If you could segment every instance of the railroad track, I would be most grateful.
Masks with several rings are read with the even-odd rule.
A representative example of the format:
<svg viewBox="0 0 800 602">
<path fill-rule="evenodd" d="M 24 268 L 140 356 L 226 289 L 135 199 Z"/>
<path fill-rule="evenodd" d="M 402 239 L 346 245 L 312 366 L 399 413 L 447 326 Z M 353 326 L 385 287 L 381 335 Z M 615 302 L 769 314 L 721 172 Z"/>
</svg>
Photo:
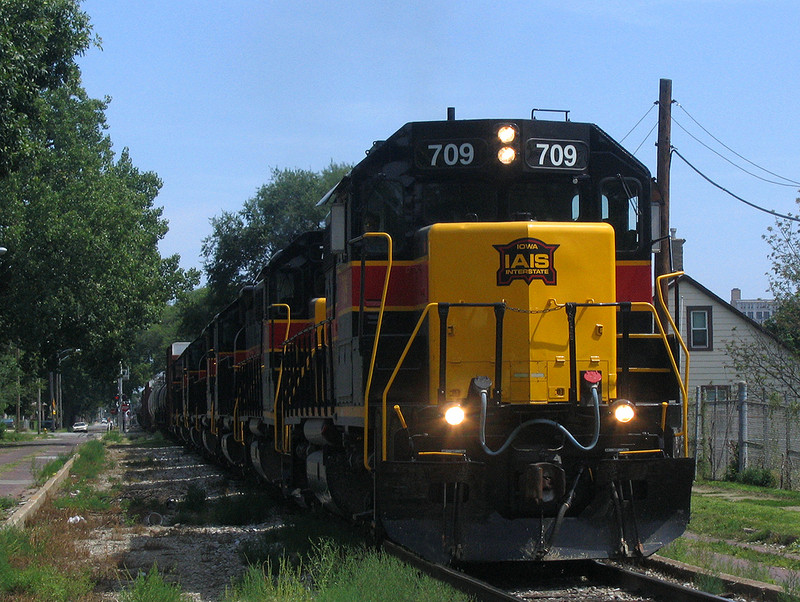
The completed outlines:
<svg viewBox="0 0 800 602">
<path fill-rule="evenodd" d="M 690 602 L 711 601 L 724 602 L 728 599 L 690 588 L 674 582 L 662 580 L 617 566 L 595 561 L 588 561 L 559 564 L 558 568 L 549 564 L 545 566 L 522 563 L 512 565 L 497 565 L 492 568 L 491 583 L 487 582 L 480 571 L 463 572 L 429 562 L 390 542 L 384 542 L 383 546 L 386 551 L 434 578 L 443 581 L 482 602 L 516 602 L 525 601 L 548 602 L 575 601 L 586 602 L 616 600 L 630 602 Z"/>
</svg>

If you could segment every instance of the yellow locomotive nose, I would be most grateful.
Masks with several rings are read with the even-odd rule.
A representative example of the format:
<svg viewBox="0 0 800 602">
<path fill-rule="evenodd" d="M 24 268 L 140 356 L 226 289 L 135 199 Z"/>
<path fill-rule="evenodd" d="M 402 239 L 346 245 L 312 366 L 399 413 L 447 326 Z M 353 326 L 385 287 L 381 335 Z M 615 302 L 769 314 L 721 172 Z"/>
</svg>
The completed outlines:
<svg viewBox="0 0 800 602">
<path fill-rule="evenodd" d="M 433 224 L 428 232 L 428 301 L 452 305 L 446 318 L 445 342 L 440 341 L 439 328 L 431 328 L 429 353 L 431 374 L 439 374 L 440 349 L 446 350 L 444 399 L 439 395 L 437 379 L 430 379 L 429 399 L 447 403 L 463 403 L 474 375 L 496 375 L 495 351 L 498 323 L 492 304 L 505 304 L 502 329 L 501 402 L 531 404 L 575 401 L 582 396 L 576 385 L 581 373 L 595 372 L 602 381 L 597 389 L 602 402 L 616 397 L 616 307 L 596 305 L 616 301 L 614 232 L 607 223 L 514 222 Z M 569 347 L 569 325 L 566 304 L 583 304 L 574 315 L 575 359 Z"/>
</svg>

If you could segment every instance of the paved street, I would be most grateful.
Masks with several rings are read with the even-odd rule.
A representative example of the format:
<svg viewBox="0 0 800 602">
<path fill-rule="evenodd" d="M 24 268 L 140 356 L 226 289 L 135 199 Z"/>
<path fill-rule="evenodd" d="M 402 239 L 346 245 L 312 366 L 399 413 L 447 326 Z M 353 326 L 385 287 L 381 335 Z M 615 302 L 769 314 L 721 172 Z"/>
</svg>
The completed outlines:
<svg viewBox="0 0 800 602">
<path fill-rule="evenodd" d="M 56 433 L 45 439 L 0 445 L 0 497 L 7 497 L 24 501 L 34 490 L 34 469 L 38 469 L 61 454 L 67 454 L 80 444 L 96 434 L 105 432 L 104 426 L 94 425 L 90 429 L 90 433 Z"/>
</svg>

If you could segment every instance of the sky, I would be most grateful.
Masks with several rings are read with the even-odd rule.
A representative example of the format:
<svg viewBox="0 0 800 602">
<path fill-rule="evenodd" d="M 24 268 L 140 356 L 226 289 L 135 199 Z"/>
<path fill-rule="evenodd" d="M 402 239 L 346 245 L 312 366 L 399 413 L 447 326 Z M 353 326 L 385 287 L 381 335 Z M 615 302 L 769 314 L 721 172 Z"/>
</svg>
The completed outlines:
<svg viewBox="0 0 800 602">
<path fill-rule="evenodd" d="M 414 0 L 399 2 L 364 1 L 176 0 L 86 0 L 81 3 L 102 43 L 79 59 L 84 87 L 93 98 L 112 98 L 105 114 L 116 153 L 127 147 L 137 168 L 158 173 L 164 185 L 155 203 L 163 207 L 170 229 L 160 246 L 163 255 L 180 254 L 182 267 L 202 267 L 201 243 L 211 232 L 210 219 L 224 211 L 236 212 L 270 177 L 273 168 L 322 170 L 332 162 L 358 163 L 374 140 L 384 139 L 408 121 L 445 119 L 447 107 L 455 107 L 457 118 L 527 119 L 533 108 L 566 109 L 572 121 L 596 123 L 656 173 L 656 103 L 661 78 L 673 80 L 672 146 L 709 178 L 751 203 L 782 213 L 797 211 L 798 184 L 775 185 L 763 179 L 788 183 L 761 169 L 800 182 L 800 3 L 792 0 L 529 0 L 525 2 Z M 776 218 L 751 208 L 708 183 L 673 154 L 671 177 L 671 225 L 684 240 L 685 272 L 727 301 L 734 286 L 741 289 L 743 298 L 769 298 L 770 250 L 763 237 Z"/>
</svg>

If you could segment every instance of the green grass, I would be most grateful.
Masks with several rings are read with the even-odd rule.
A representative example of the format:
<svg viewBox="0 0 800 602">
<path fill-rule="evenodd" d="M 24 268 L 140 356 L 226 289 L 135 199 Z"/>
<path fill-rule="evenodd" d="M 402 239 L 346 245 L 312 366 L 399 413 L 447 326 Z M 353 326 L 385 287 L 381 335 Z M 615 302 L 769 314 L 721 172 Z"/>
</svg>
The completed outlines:
<svg viewBox="0 0 800 602">
<path fill-rule="evenodd" d="M 176 445 L 175 443 L 164 436 L 162 432 L 159 431 L 140 436 L 135 441 L 135 445 L 143 447 L 170 447 Z"/>
<path fill-rule="evenodd" d="M 80 479 L 94 479 L 98 477 L 106 467 L 106 449 L 102 442 L 95 440 L 91 440 L 80 446 L 77 457 L 71 469 L 71 475 L 77 476 Z"/>
<path fill-rule="evenodd" d="M 17 500 L 12 498 L 3 496 L 4 497 L 0 497 L 0 512 L 10 509 L 14 507 L 18 504 Z"/>
<path fill-rule="evenodd" d="M 39 532 L 35 538 L 29 532 L 18 529 L 5 528 L 0 530 L 0 598 L 5 598 L 4 594 L 26 596 L 37 600 L 57 602 L 68 602 L 86 595 L 92 590 L 92 584 L 88 571 L 66 570 L 51 563 L 47 548 L 50 542 L 46 533 Z"/>
<path fill-rule="evenodd" d="M 32 467 L 32 471 L 36 484 L 39 486 L 43 485 L 50 478 L 58 472 L 66 463 L 70 459 L 71 455 L 67 454 L 60 454 L 57 458 L 48 462 L 40 468 L 38 470 Z"/>
<path fill-rule="evenodd" d="M 415 569 L 404 564 L 395 558 L 364 548 L 341 547 L 330 540 L 321 539 L 311 544 L 309 552 L 293 563 L 287 556 L 282 556 L 275 565 L 271 560 L 261 565 L 251 565 L 243 577 L 227 589 L 225 602 L 253 602 L 262 600 L 285 601 L 348 602 L 355 600 L 391 602 L 466 602 L 469 598 L 451 587 L 421 574 Z"/>
<path fill-rule="evenodd" d="M 86 512 L 108 510 L 111 506 L 111 497 L 109 493 L 103 492 L 97 490 L 89 484 L 84 482 L 77 485 L 69 494 L 57 497 L 53 501 L 53 507 L 60 509 L 67 509 Z"/>
<path fill-rule="evenodd" d="M 754 489 L 742 489 L 743 494 L 755 494 L 773 496 L 776 492 L 781 496 L 777 500 L 766 497 L 733 500 L 709 496 L 705 494 L 694 494 L 692 498 L 692 510 L 690 530 L 696 533 L 720 538 L 747 541 L 761 541 L 767 543 L 790 543 L 800 539 L 800 513 L 781 509 L 787 506 L 800 506 L 800 499 L 797 495 L 780 495 L 794 492 L 784 492 L 754 488 Z"/>
<path fill-rule="evenodd" d="M 97 440 L 90 440 L 79 447 L 77 456 L 71 468 L 70 474 L 73 479 L 69 491 L 55 498 L 52 505 L 59 509 L 70 509 L 76 511 L 100 511 L 110 508 L 112 493 L 99 491 L 93 486 L 93 482 L 107 466 L 105 445 Z"/>
<path fill-rule="evenodd" d="M 159 572 L 156 564 L 147 574 L 141 573 L 137 576 L 132 585 L 124 590 L 120 595 L 120 602 L 179 602 L 189 599 L 181 593 L 179 585 L 169 583 L 164 580 L 163 576 Z"/>
<path fill-rule="evenodd" d="M 115 430 L 116 431 L 110 431 L 103 435 L 101 441 L 105 444 L 121 444 L 127 441 L 127 439 L 124 439 L 122 435 L 119 431 Z"/>
<path fill-rule="evenodd" d="M 14 431 L 6 431 L 3 437 L 0 437 L 0 446 L 20 442 L 31 441 L 44 436 L 45 435 L 37 435 L 36 433 L 28 432 L 22 432 L 18 433 Z"/>
<path fill-rule="evenodd" d="M 788 507 L 800 507 L 800 492 L 772 489 L 732 482 L 700 482 L 700 491 L 694 491 L 692 498 L 692 513 L 688 531 L 705 537 L 706 539 L 680 538 L 659 551 L 661 555 L 715 572 L 721 572 L 769 583 L 777 583 L 769 574 L 769 567 L 777 567 L 800 572 L 800 561 L 789 558 L 779 550 L 773 552 L 744 547 L 748 544 L 782 544 L 789 552 L 800 553 L 800 513 L 784 509 Z M 787 582 L 778 584 L 786 590 L 783 600 L 798 600 L 799 583 Z M 714 593 L 713 584 L 709 582 L 701 587 Z"/>
<path fill-rule="evenodd" d="M 364 539 L 364 535 L 340 520 L 332 517 L 322 509 L 298 514 L 286 519 L 284 523 L 264 532 L 259 539 L 247 542 L 241 546 L 239 552 L 243 560 L 253 565 L 271 565 L 275 571 L 279 570 L 281 561 L 285 556 L 297 560 L 311 555 L 314 549 L 314 542 L 323 539 L 331 541 L 342 547 L 357 547 Z"/>
</svg>

